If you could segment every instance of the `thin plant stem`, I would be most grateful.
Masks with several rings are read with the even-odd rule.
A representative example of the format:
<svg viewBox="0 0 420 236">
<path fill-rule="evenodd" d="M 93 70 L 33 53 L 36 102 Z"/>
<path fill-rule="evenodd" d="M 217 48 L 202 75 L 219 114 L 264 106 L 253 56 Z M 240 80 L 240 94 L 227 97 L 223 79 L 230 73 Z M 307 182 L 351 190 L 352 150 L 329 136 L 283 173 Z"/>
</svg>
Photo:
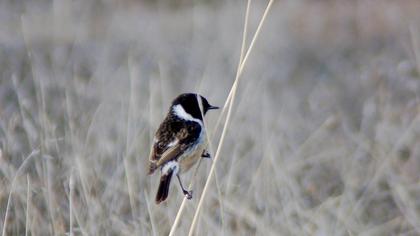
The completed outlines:
<svg viewBox="0 0 420 236">
<path fill-rule="evenodd" d="M 216 153 L 206 182 L 195 213 L 189 232 L 190 236 L 193 234 L 196 223 L 205 197 L 207 192 L 215 170 L 215 167 L 219 158 L 221 150 L 223 145 L 227 130 L 230 120 L 235 97 L 238 85 L 239 79 L 243 71 L 246 62 L 255 44 L 256 39 L 257 39 L 263 24 L 270 9 L 274 0 L 270 0 L 266 8 L 262 17 L 255 33 L 245 56 L 237 71 L 234 85 L 233 85 L 231 90 L 232 94 L 231 102 L 230 102 L 226 119 Z"/>
</svg>

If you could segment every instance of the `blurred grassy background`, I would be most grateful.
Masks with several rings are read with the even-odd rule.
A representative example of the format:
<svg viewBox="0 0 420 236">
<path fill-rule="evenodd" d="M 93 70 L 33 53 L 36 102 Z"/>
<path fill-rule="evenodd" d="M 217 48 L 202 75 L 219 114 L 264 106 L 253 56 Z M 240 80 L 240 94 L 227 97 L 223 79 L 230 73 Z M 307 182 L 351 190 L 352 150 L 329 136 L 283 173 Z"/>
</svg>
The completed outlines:
<svg viewBox="0 0 420 236">
<path fill-rule="evenodd" d="M 223 105 L 232 84 L 239 58 L 242 28 L 246 2 L 242 1 L 138 1 L 131 0 L 16 1 L 0 1 L 0 224 L 6 235 L 64 235 L 72 230 L 77 235 L 164 235 L 168 233 L 182 199 L 178 185 L 173 183 L 168 202 L 158 206 L 153 202 L 159 176 L 147 176 L 145 170 L 153 134 L 175 96 L 183 92 L 196 91 L 207 97 L 212 104 Z M 217 169 L 216 181 L 206 199 L 196 233 L 200 235 L 420 235 L 420 18 L 418 1 L 295 1 L 276 1 L 247 64 L 241 81 L 230 127 Z M 178 231 L 180 236 L 187 233 L 211 163 L 204 159 L 195 178 L 194 199 L 189 201 Z M 251 7 L 250 37 L 255 29 L 266 2 L 255 0 Z M 219 113 L 211 112 L 207 117 L 210 133 L 215 135 L 214 146 L 221 131 L 212 130 Z M 192 177 L 190 173 L 183 177 L 187 184 Z"/>
</svg>

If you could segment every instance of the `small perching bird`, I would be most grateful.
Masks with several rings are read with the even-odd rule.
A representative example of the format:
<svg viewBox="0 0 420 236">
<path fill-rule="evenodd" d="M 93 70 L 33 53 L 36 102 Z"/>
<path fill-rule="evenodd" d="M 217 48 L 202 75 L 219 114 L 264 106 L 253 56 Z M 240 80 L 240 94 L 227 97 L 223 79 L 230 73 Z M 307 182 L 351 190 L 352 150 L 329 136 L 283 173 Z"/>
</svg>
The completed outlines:
<svg viewBox="0 0 420 236">
<path fill-rule="evenodd" d="M 166 117 L 159 127 L 154 137 L 153 144 L 149 158 L 149 175 L 154 173 L 157 168 L 161 168 L 161 176 L 159 185 L 155 200 L 157 204 L 165 201 L 168 195 L 170 183 L 173 175 L 176 175 L 184 195 L 190 200 L 192 197 L 192 191 L 187 191 L 184 187 L 180 178 L 179 174 L 187 171 L 202 157 L 211 157 L 205 149 L 206 139 L 206 133 L 203 121 L 203 116 L 210 110 L 219 108 L 209 104 L 206 98 L 198 94 L 190 93 L 184 93 L 175 98 Z"/>
</svg>

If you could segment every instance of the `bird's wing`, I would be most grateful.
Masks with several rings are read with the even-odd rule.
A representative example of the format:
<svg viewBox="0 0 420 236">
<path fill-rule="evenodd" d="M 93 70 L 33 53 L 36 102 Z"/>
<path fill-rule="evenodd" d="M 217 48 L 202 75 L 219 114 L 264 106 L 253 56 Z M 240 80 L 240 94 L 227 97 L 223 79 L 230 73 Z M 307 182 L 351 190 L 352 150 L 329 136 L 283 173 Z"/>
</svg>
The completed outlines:
<svg viewBox="0 0 420 236">
<path fill-rule="evenodd" d="M 149 158 L 150 162 L 150 167 L 149 172 L 152 173 L 156 169 L 169 161 L 176 159 L 183 154 L 185 150 L 195 143 L 198 139 L 201 131 L 201 125 L 195 122 L 186 122 L 184 126 L 176 131 L 170 140 L 165 138 L 157 139 L 154 144 Z"/>
<path fill-rule="evenodd" d="M 152 162 L 157 162 L 165 152 L 172 148 L 177 146 L 179 142 L 180 141 L 175 138 L 177 137 L 173 137 L 171 141 L 166 140 L 168 139 L 159 140 L 155 138 L 149 157 L 149 161 Z"/>
</svg>

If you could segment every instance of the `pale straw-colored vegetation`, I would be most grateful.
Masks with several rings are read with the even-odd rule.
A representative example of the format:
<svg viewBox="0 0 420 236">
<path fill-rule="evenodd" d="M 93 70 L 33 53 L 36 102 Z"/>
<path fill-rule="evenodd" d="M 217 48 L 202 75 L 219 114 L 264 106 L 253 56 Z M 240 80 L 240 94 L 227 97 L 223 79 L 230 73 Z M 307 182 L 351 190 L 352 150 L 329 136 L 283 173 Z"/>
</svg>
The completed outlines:
<svg viewBox="0 0 420 236">
<path fill-rule="evenodd" d="M 268 1 L 252 1 L 247 12 L 247 1 L 181 1 L 169 4 L 164 1 L 15 1 L 6 0 L 0 3 L 0 230 L 3 235 L 169 235 L 288 235 L 420 235 L 420 28 L 419 3 L 415 1 L 291 1 L 275 0 L 267 11 Z M 212 159 L 206 159 L 182 178 L 194 191 L 192 201 L 185 200 L 177 184 L 172 184 L 168 201 L 157 206 L 154 201 L 159 176 L 146 176 L 147 160 L 153 135 L 174 97 L 183 92 L 198 92 L 223 109 L 206 116 Z"/>
</svg>

